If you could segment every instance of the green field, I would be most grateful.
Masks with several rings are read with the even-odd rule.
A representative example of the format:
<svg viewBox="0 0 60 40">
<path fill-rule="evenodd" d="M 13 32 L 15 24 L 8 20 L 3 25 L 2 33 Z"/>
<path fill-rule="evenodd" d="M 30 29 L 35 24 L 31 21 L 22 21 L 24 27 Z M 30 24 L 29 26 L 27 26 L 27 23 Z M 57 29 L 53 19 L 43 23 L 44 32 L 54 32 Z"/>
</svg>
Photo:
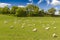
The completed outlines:
<svg viewBox="0 0 60 40">
<path fill-rule="evenodd" d="M 60 40 L 60 17 L 17 17 L 5 15 L 0 15 L 0 40 Z M 53 33 L 56 33 L 57 37 L 53 37 L 53 35 L 52 37 Z M 35 28 L 38 30 L 34 32 L 35 31 L 31 31 Z M 47 27 L 50 27 L 49 30 L 44 29 Z M 14 27 L 11 27 L 12 26 Z M 22 26 L 23 26 L 23 27 L 22 28 Z M 55 27 L 57 28 L 54 28 Z"/>
</svg>

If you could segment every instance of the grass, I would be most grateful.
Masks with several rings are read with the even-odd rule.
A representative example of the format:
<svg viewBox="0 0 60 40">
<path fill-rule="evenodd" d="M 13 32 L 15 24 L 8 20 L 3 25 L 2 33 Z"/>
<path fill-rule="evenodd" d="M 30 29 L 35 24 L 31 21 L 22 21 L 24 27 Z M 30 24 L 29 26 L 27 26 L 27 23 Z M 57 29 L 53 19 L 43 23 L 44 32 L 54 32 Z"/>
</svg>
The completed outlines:
<svg viewBox="0 0 60 40">
<path fill-rule="evenodd" d="M 17 17 L 5 15 L 0 15 L 0 40 L 60 40 L 60 17 Z M 53 33 L 56 33 L 58 37 L 55 38 L 53 37 L 52 36 Z M 31 31 L 35 28 L 37 28 L 37 31 L 35 32 Z M 50 27 L 50 29 L 49 30 L 45 30 L 46 27 Z M 24 28 L 22 28 L 22 26 L 25 22 Z M 9 22 L 5 24 L 4 21 L 5 21 Z M 14 26 L 13 27 L 11 30 L 10 26 Z M 54 27 L 57 27 L 55 30 Z M 53 22 L 54 24 L 52 24 Z M 55 20 L 55 23 L 54 22 Z M 15 22 L 17 23 L 14 23 Z M 35 25 L 34 26 L 34 24 L 35 24 Z"/>
</svg>

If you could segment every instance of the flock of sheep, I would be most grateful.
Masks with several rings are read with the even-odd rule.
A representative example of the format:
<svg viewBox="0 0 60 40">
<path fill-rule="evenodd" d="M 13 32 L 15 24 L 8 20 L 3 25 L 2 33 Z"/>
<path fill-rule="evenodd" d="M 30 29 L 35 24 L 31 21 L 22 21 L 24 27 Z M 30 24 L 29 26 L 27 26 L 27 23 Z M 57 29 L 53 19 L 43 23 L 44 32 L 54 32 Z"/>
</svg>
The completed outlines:
<svg viewBox="0 0 60 40">
<path fill-rule="evenodd" d="M 47 24 L 48 27 L 45 27 L 44 23 L 42 26 L 43 28 L 44 26 L 46 31 L 47 29 L 47 31 L 51 28 L 49 26 L 50 24 Z M 52 37 L 54 37 L 54 38 L 58 36 L 55 32 L 54 34 L 53 32 Z M 34 29 L 31 31 L 35 32 L 39 30 L 37 28 L 32 28 Z M 23 29 L 26 23 L 22 23 L 21 29 L 22 27 Z M 5 19 L 4 24 L 7 24 L 9 22 L 6 20 Z M 9 27 L 12 29 L 15 27 L 13 25 Z M 14 24 L 18 23 L 16 22 L 18 21 L 14 21 Z M 55 20 L 52 24 L 52 26 L 55 22 Z M 31 26 L 31 24 L 28 24 L 28 26 Z M 34 26 L 37 24 L 32 24 Z M 55 29 L 58 27 L 53 27 Z M 26 20 L 27 23 L 29 20 Z M 19 19 L 19 21 L 20 21 L 20 20 Z"/>
</svg>

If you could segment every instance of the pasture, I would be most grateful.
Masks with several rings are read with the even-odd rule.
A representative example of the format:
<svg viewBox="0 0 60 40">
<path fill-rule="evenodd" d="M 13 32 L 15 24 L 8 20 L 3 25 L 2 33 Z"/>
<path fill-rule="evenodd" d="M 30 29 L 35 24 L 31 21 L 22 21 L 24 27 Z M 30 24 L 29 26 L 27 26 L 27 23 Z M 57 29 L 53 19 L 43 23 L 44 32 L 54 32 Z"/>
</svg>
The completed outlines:
<svg viewBox="0 0 60 40">
<path fill-rule="evenodd" d="M 0 15 L 0 40 L 60 40 L 60 17 L 17 17 L 5 15 Z M 54 36 L 55 35 L 57 36 Z"/>
</svg>

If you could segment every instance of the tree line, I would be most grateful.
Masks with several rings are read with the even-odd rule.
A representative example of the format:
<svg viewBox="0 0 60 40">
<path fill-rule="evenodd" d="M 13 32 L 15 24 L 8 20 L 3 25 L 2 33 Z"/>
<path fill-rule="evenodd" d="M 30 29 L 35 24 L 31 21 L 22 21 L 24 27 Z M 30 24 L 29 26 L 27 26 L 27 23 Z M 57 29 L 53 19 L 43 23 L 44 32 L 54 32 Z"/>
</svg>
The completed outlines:
<svg viewBox="0 0 60 40">
<path fill-rule="evenodd" d="M 9 15 L 13 15 L 18 17 L 44 17 L 44 16 L 58 16 L 58 15 L 55 15 L 56 9 L 55 8 L 51 8 L 46 11 L 45 11 L 43 9 L 40 9 L 38 6 L 32 4 L 27 5 L 26 7 L 17 7 L 17 6 L 12 6 L 11 9 L 9 7 L 6 6 L 4 8 L 0 8 L 0 14 L 9 14 Z M 59 10 L 59 13 L 60 13 L 60 10 Z M 60 15 L 59 16 L 60 16 Z"/>
</svg>

